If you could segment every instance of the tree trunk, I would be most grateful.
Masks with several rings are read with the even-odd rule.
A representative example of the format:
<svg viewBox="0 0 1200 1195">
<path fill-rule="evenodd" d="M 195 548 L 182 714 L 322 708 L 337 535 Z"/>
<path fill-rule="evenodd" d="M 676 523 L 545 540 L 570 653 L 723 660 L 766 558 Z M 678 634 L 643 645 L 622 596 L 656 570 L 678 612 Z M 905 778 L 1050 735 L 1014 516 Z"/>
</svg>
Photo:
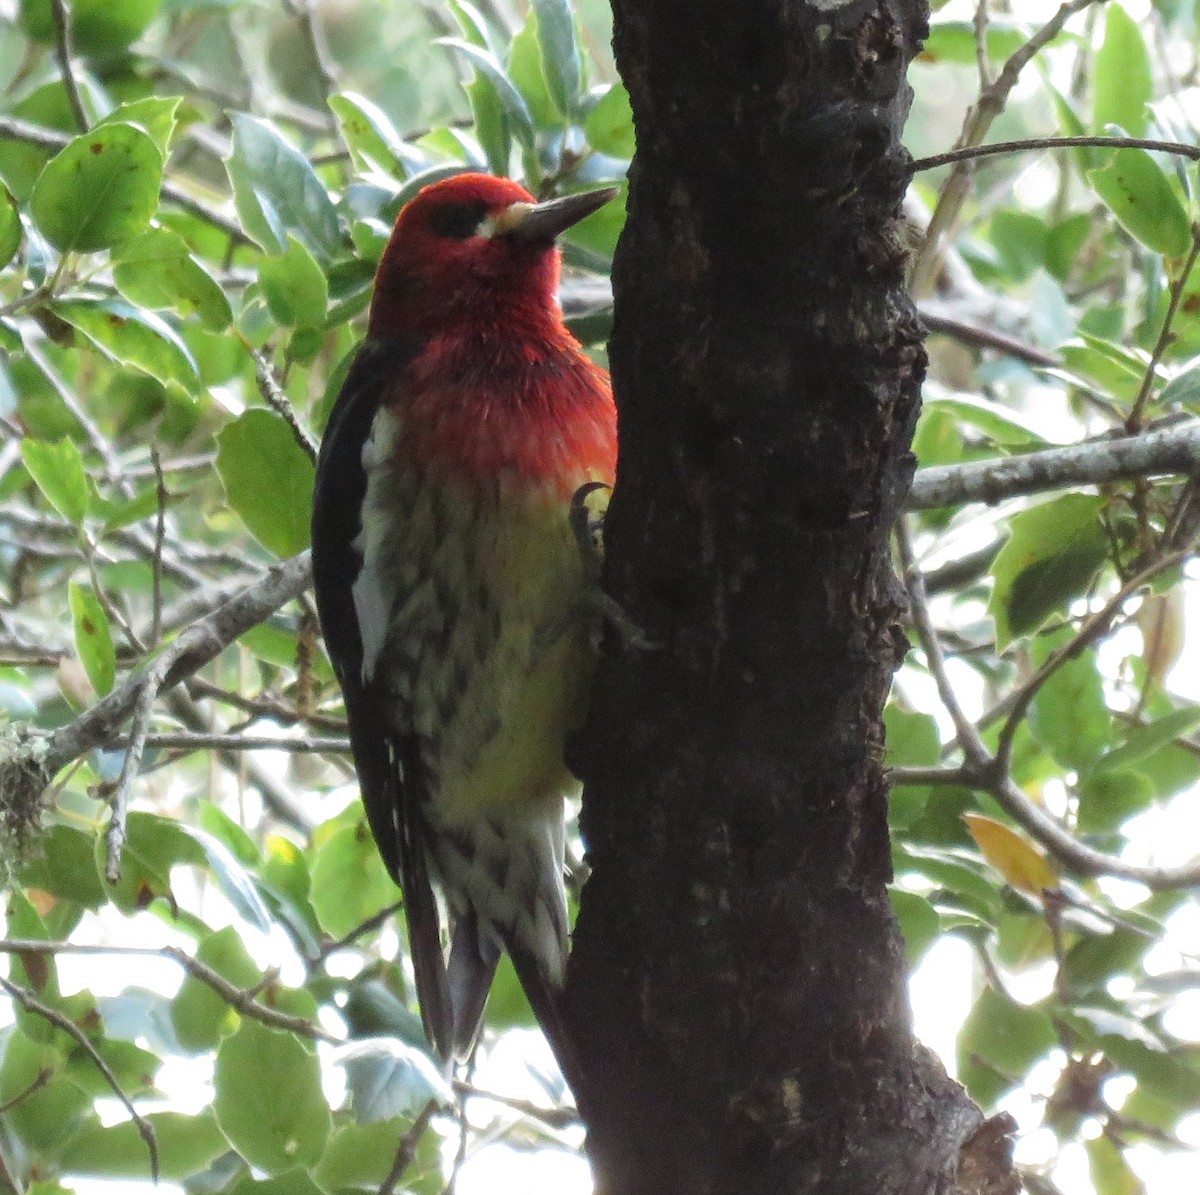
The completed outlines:
<svg viewBox="0 0 1200 1195">
<path fill-rule="evenodd" d="M 889 560 L 889 532 L 914 468 L 909 450 L 924 366 L 920 327 L 904 289 L 899 207 L 907 176 L 900 134 L 909 98 L 904 72 L 926 28 L 923 0 L 614 0 L 616 56 L 632 99 L 638 138 L 628 221 L 615 268 L 616 318 L 610 356 L 620 411 L 620 474 L 608 515 L 606 587 L 656 647 L 624 647 L 610 634 L 590 718 L 571 760 L 586 780 L 583 827 L 591 864 L 572 953 L 565 1014 L 588 1082 L 580 1097 L 598 1189 L 604 1195 L 816 1192 L 827 1195 L 1012 1190 L 1002 1126 L 992 1126 L 910 1035 L 902 947 L 885 888 L 890 876 L 881 708 L 905 643 L 896 623 L 904 601 Z"/>
</svg>

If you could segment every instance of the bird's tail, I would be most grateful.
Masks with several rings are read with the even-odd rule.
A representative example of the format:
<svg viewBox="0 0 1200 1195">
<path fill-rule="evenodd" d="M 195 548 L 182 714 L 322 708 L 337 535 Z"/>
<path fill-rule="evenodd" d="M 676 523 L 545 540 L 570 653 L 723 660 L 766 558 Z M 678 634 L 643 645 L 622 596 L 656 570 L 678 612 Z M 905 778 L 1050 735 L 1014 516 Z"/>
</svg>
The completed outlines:
<svg viewBox="0 0 1200 1195">
<path fill-rule="evenodd" d="M 477 915 L 471 910 L 456 921 L 448 964 L 449 997 L 453 1015 L 453 1041 L 455 1058 L 462 1062 L 469 1058 L 477 1042 L 485 1011 L 486 1003 L 499 961 L 498 949 L 481 933 Z M 511 937 L 506 937 L 506 945 L 522 988 L 568 1084 L 579 1099 L 581 1077 L 577 1057 L 561 1013 L 560 989 L 548 979 L 537 959 Z"/>
<path fill-rule="evenodd" d="M 582 1069 L 562 1012 L 561 987 L 550 982 L 536 959 L 514 942 L 508 947 L 516 973 L 532 1009 L 567 1083 L 573 1092 L 577 1105 L 585 1098 Z"/>
<path fill-rule="evenodd" d="M 484 1015 L 486 1003 L 499 961 L 499 951 L 496 945 L 480 936 L 478 916 L 472 908 L 456 920 L 454 927 L 448 966 L 449 995 L 453 1019 L 453 1052 L 456 1060 L 464 1061 L 469 1058 L 476 1044 Z"/>
</svg>

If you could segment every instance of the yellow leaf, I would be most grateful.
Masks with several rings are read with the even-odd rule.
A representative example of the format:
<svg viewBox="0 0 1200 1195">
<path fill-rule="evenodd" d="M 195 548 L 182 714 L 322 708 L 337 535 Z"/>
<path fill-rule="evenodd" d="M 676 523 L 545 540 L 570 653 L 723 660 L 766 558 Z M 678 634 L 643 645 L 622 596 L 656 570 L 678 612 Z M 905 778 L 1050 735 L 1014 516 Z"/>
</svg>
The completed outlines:
<svg viewBox="0 0 1200 1195">
<path fill-rule="evenodd" d="M 1143 637 L 1142 657 L 1146 670 L 1148 684 L 1161 684 L 1166 674 L 1179 659 L 1183 648 L 1184 616 L 1182 593 L 1178 587 L 1165 594 L 1153 594 L 1146 597 L 1138 611 L 1136 620 Z"/>
<path fill-rule="evenodd" d="M 990 817 L 974 813 L 963 813 L 962 817 L 985 859 L 1014 889 L 1040 899 L 1044 890 L 1058 888 L 1058 875 L 1039 848 L 1008 826 Z"/>
</svg>

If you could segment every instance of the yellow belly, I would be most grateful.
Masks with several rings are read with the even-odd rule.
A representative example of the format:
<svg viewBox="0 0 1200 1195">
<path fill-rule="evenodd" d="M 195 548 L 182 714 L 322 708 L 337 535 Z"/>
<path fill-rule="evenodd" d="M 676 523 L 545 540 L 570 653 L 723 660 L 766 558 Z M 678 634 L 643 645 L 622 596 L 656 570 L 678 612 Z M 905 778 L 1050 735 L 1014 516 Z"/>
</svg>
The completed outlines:
<svg viewBox="0 0 1200 1195">
<path fill-rule="evenodd" d="M 543 813 L 577 785 L 563 762 L 564 738 L 583 721 L 593 662 L 583 565 L 561 486 L 534 487 L 514 476 L 493 479 L 485 486 L 408 472 L 385 453 L 371 472 L 360 547 L 364 554 L 363 578 L 355 592 L 363 627 L 365 671 L 385 680 L 393 725 L 399 737 L 416 737 L 423 766 L 428 819 L 449 827 L 497 814 Z M 580 474 L 578 486 L 596 478 Z"/>
</svg>

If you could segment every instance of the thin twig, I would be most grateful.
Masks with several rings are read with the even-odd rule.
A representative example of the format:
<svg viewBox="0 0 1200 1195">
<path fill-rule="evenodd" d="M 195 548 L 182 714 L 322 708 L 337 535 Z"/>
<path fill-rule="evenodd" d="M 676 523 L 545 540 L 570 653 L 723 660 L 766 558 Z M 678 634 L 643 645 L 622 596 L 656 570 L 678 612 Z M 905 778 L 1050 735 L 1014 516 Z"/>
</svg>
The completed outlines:
<svg viewBox="0 0 1200 1195">
<path fill-rule="evenodd" d="M 394 1195 L 404 1173 L 415 1159 L 418 1145 L 439 1105 L 437 1099 L 430 1099 L 411 1126 L 400 1138 L 392 1166 L 387 1176 L 379 1188 L 378 1195 Z"/>
<path fill-rule="evenodd" d="M 1009 773 L 1015 735 L 1040 690 L 1060 668 L 1106 634 L 1127 600 L 1164 572 L 1184 562 L 1190 556 L 1190 549 L 1170 553 L 1160 558 L 1123 584 L 1105 606 L 1087 619 L 1071 641 L 1050 656 L 1035 673 L 1010 695 L 1007 718 L 998 736 L 995 763 L 1005 774 Z"/>
<path fill-rule="evenodd" d="M 993 121 L 1003 110 L 1009 94 L 1016 85 L 1024 68 L 1062 29 L 1071 16 L 1102 0 L 1066 0 L 1053 17 L 1010 56 L 993 82 L 982 91 L 966 117 L 956 148 L 977 146 L 984 138 Z M 956 222 L 969 190 L 970 162 L 958 160 L 942 186 L 924 238 L 911 263 L 911 289 L 918 294 L 924 293 L 937 270 L 943 240 Z"/>
<path fill-rule="evenodd" d="M 1168 306 L 1155 344 L 1143 375 L 1142 381 L 1125 424 L 1126 430 L 1132 435 L 1142 430 L 1144 410 L 1153 390 L 1159 365 L 1174 339 L 1174 325 L 1187 284 L 1200 252 L 1200 226 L 1193 227 L 1191 246 L 1179 272 L 1171 281 Z"/>
<path fill-rule="evenodd" d="M 323 944 L 317 958 L 313 962 L 319 964 L 331 955 L 347 947 L 361 937 L 377 929 L 391 919 L 404 905 L 401 901 L 386 907 L 357 926 L 341 938 Z"/>
<path fill-rule="evenodd" d="M 930 672 L 936 684 L 941 702 L 953 721 L 963 751 L 970 763 L 978 769 L 985 769 L 991 765 L 991 757 L 969 718 L 962 708 L 946 672 L 944 655 L 940 641 L 929 613 L 922 574 L 917 566 L 907 521 L 901 517 L 896 526 L 896 542 L 910 601 L 910 614 Z"/>
<path fill-rule="evenodd" d="M 988 0 L 977 0 L 973 23 L 976 62 L 981 92 L 987 90 L 991 85 L 993 80 L 989 60 L 987 41 L 988 25 Z"/>
<path fill-rule="evenodd" d="M 188 691 L 194 698 L 213 700 L 246 712 L 254 720 L 268 720 L 283 726 L 303 725 L 317 729 L 345 732 L 347 728 L 347 720 L 343 717 L 315 712 L 302 715 L 298 710 L 267 693 L 254 697 L 247 697 L 233 690 L 226 689 L 197 676 L 188 682 Z"/>
<path fill-rule="evenodd" d="M 1046 812 L 1033 803 L 991 755 L 976 728 L 961 707 L 947 673 L 944 654 L 928 610 L 922 577 L 916 562 L 907 528 L 903 520 L 897 526 L 896 542 L 908 589 L 913 623 L 941 701 L 954 723 L 965 762 L 961 769 L 963 784 L 991 794 L 1006 813 L 1066 868 L 1083 877 L 1107 875 L 1137 881 L 1156 891 L 1190 888 L 1200 884 L 1200 861 L 1177 867 L 1138 866 L 1080 843 Z"/>
<path fill-rule="evenodd" d="M 912 160 L 909 169 L 914 174 L 951 164 L 1004 155 L 1047 149 L 1088 148 L 1134 148 L 1180 156 L 1193 160 L 1200 160 L 1200 145 L 1160 139 L 1105 135 L 1080 135 L 1016 139 L 982 145 L 970 145 Z"/>
<path fill-rule="evenodd" d="M 143 748 L 189 752 L 198 750 L 245 751 L 275 750 L 293 754 L 349 754 L 351 749 L 349 739 L 328 737 L 308 738 L 283 738 L 271 736 L 256 736 L 234 733 L 178 733 L 149 733 L 144 736 Z M 122 736 L 112 741 L 110 746 L 117 749 L 128 747 L 132 741 L 132 736 Z"/>
<path fill-rule="evenodd" d="M 44 1066 L 27 1086 L 8 1099 L 0 1103 L 0 1115 L 6 1114 L 48 1083 L 55 1073 L 53 1068 Z"/>
<path fill-rule="evenodd" d="M 75 76 L 72 60 L 73 38 L 73 14 L 69 0 L 51 0 L 51 13 L 55 31 L 55 56 L 71 113 L 80 133 L 87 132 L 90 126 Z"/>
<path fill-rule="evenodd" d="M 170 652 L 163 652 L 140 675 L 138 692 L 134 702 L 131 730 L 121 770 L 112 799 L 112 813 L 107 835 L 106 877 L 111 885 L 119 882 L 122 850 L 125 842 L 128 807 L 133 781 L 139 773 L 155 701 L 173 662 Z"/>
<path fill-rule="evenodd" d="M 160 691 L 173 687 L 211 661 L 244 632 L 264 620 L 307 588 L 312 577 L 308 552 L 283 561 L 209 615 L 188 626 L 152 663 L 128 677 L 107 696 L 45 739 L 45 751 L 40 753 L 45 780 L 81 755 L 112 740 L 135 707 L 149 669 L 163 661 L 167 662 L 159 687 Z"/>
<path fill-rule="evenodd" d="M 110 1067 L 83 1031 L 65 1014 L 43 1003 L 28 990 L 0 976 L 0 986 L 27 1011 L 41 1017 L 70 1036 L 89 1057 L 118 1099 L 127 1110 L 147 1148 L 149 1154 L 151 1178 L 157 1184 L 159 1175 L 159 1158 L 157 1141 L 152 1125 L 138 1112 Z"/>
<path fill-rule="evenodd" d="M 463 1080 L 453 1079 L 451 1085 L 456 1094 L 464 1097 L 482 1099 L 505 1107 L 557 1129 L 565 1129 L 579 1124 L 581 1119 L 578 1110 L 571 1106 L 549 1108 L 524 1100 L 500 1095 L 477 1087 Z"/>
<path fill-rule="evenodd" d="M 930 333 L 946 335 L 970 347 L 992 349 L 1036 368 L 1052 368 L 1062 364 L 1059 358 L 1033 345 L 990 327 L 985 327 L 969 323 L 944 314 L 931 303 L 923 303 L 918 308 L 920 318 Z"/>
<path fill-rule="evenodd" d="M 179 965 L 198 981 L 206 985 L 238 1012 L 271 1027 L 287 1030 L 310 1039 L 342 1045 L 341 1040 L 304 1018 L 283 1012 L 257 1002 L 252 992 L 239 988 L 201 960 L 174 946 L 144 947 L 113 945 L 99 945 L 35 939 L 1 938 L 0 953 L 16 954 L 81 955 L 98 955 L 120 957 L 157 957 L 167 959 Z"/>
<path fill-rule="evenodd" d="M 250 349 L 255 364 L 256 374 L 260 392 L 266 402 L 284 418 L 292 432 L 295 440 L 311 461 L 316 462 L 317 450 L 316 442 L 307 430 L 302 426 L 290 400 L 280 385 L 269 360 L 261 350 Z"/>
<path fill-rule="evenodd" d="M 888 779 L 892 787 L 937 785 L 952 786 L 970 786 L 974 780 L 972 774 L 960 767 L 894 767 L 887 770 Z"/>
<path fill-rule="evenodd" d="M 152 563 L 152 613 L 150 635 L 150 646 L 157 646 L 161 637 L 162 623 L 162 562 L 168 495 L 160 454 L 156 445 L 151 445 L 151 460 L 155 471 L 157 505 Z"/>
</svg>

